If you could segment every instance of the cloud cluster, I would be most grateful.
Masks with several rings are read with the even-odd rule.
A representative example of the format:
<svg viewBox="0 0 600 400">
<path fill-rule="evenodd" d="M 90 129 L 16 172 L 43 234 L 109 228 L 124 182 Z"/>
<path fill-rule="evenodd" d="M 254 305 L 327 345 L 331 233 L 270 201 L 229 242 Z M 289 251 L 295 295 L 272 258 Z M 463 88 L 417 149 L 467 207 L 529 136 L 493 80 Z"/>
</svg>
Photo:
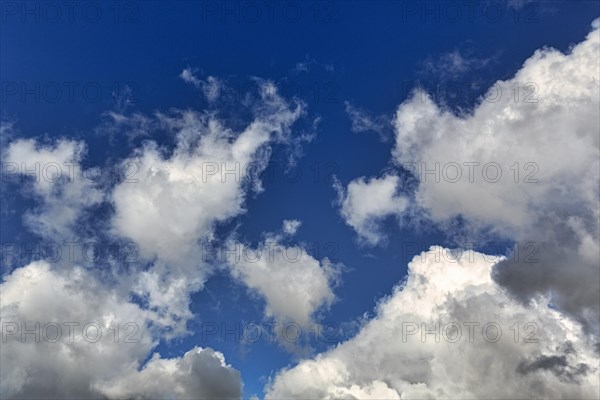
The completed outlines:
<svg viewBox="0 0 600 400">
<path fill-rule="evenodd" d="M 498 237 L 515 243 L 532 242 L 539 246 L 535 261 L 510 253 L 507 257 L 433 247 L 410 261 L 407 278 L 379 303 L 374 317 L 354 337 L 325 352 L 276 373 L 265 388 L 268 398 L 591 398 L 599 394 L 600 208 L 600 120 L 600 22 L 596 19 L 589 37 L 566 53 L 544 48 L 530 57 L 512 79 L 497 82 L 469 115 L 457 116 L 419 90 L 399 106 L 393 122 L 396 141 L 391 161 L 419 181 L 413 190 L 404 186 L 406 175 L 388 172 L 380 177 L 361 177 L 336 187 L 341 216 L 365 244 L 378 245 L 387 239 L 380 224 L 387 218 L 417 217 L 432 221 L 454 239 L 460 224 L 460 237 L 479 244 Z M 195 347 L 179 356 L 164 358 L 154 351 L 161 340 L 186 335 L 191 294 L 201 289 L 218 264 L 206 258 L 205 245 L 220 246 L 216 227 L 244 213 L 248 192 L 262 190 L 259 174 L 267 167 L 273 143 L 284 142 L 296 147 L 310 135 L 291 140 L 291 129 L 304 113 L 304 105 L 281 98 L 273 84 L 258 80 L 259 98 L 244 97 L 251 116 L 248 124 L 228 123 L 215 111 L 174 110 L 152 115 L 109 113 L 110 121 L 100 128 L 111 135 L 125 128 L 132 138 L 147 138 L 157 130 L 174 140 L 173 148 L 147 140 L 122 161 L 134 167 L 134 179 L 109 184 L 84 178 L 81 165 L 87 148 L 83 142 L 61 138 L 49 144 L 31 139 L 14 139 L 2 154 L 8 166 L 26 174 L 34 166 L 37 176 L 25 185 L 37 205 L 24 214 L 26 226 L 42 239 L 68 240 L 79 235 L 78 226 L 96 206 L 108 218 L 84 233 L 104 240 L 128 240 L 139 248 L 139 264 L 105 271 L 65 260 L 53 265 L 41 260 L 23 264 L 3 277 L 0 311 L 2 326 L 1 379 L 1 398 L 240 398 L 242 390 L 241 376 L 217 350 Z M 255 247 L 229 235 L 224 247 L 235 247 L 235 259 L 222 263 L 232 277 L 265 302 L 265 317 L 309 327 L 333 302 L 342 266 L 310 255 L 304 245 L 290 243 L 302 223 L 285 219 L 281 234 L 268 234 Z M 388 122 L 346 103 L 353 130 L 385 132 Z M 214 76 L 201 81 L 191 69 L 184 69 L 180 78 L 202 90 L 210 104 L 217 100 L 223 83 Z M 460 75 L 479 65 L 451 52 L 440 60 Z M 309 60 L 296 68 L 306 72 Z"/>
<path fill-rule="evenodd" d="M 393 206 L 397 193 L 411 188 L 403 187 L 399 176 L 387 174 L 380 178 L 357 178 L 341 191 L 340 211 L 346 222 L 371 245 L 384 240 L 379 223 L 386 217 L 403 215 L 433 222 L 452 238 L 482 244 L 497 237 L 517 243 L 535 243 L 534 259 L 515 252 L 504 257 L 493 257 L 478 253 L 464 253 L 453 262 L 439 253 L 458 254 L 435 246 L 411 261 L 406 282 L 398 286 L 390 297 L 382 300 L 374 318 L 353 338 L 324 353 L 278 373 L 267 387 L 267 398 L 303 397 L 312 398 L 598 398 L 600 270 L 598 226 L 600 198 L 599 177 L 600 40 L 598 19 L 586 39 L 565 54 L 552 49 L 538 50 L 510 80 L 497 82 L 469 115 L 458 116 L 433 102 L 429 94 L 419 91 L 399 106 L 395 118 L 396 141 L 392 161 L 419 181 L 410 199 Z M 486 329 L 473 331 L 475 340 L 465 340 L 470 322 L 497 324 L 504 334 L 497 340 L 489 340 Z M 515 331 L 527 326 L 528 335 L 515 338 Z"/>
<path fill-rule="evenodd" d="M 2 349 L 0 353 L 2 398 L 148 398 L 192 398 L 199 394 L 207 398 L 239 397 L 241 392 L 240 373 L 224 363 L 223 355 L 211 349 L 192 349 L 181 358 L 161 359 L 156 353 L 148 362 L 143 361 L 156 345 L 157 336 L 152 327 L 152 313 L 129 301 L 128 297 L 100 282 L 86 270 L 76 267 L 70 271 L 57 270 L 45 261 L 38 261 L 17 269 L 7 276 L 0 287 L 2 294 Z"/>
<path fill-rule="evenodd" d="M 418 216 L 431 220 L 456 238 L 456 220 L 464 221 L 461 239 L 483 245 L 491 235 L 519 243 L 535 243 L 538 248 L 536 262 L 523 261 L 523 257 L 510 257 L 495 268 L 495 279 L 524 301 L 539 295 L 550 295 L 552 304 L 582 321 L 588 328 L 598 332 L 600 289 L 599 265 L 600 243 L 598 232 L 600 165 L 598 110 L 600 106 L 600 39 L 597 19 L 588 37 L 565 54 L 553 49 L 538 50 L 510 80 L 496 82 L 470 115 L 459 116 L 435 104 L 428 94 L 418 91 L 399 106 L 395 118 L 396 143 L 393 152 L 393 163 L 413 173 L 419 181 L 410 209 L 419 209 Z M 376 228 L 364 230 L 365 210 L 342 203 L 341 214 L 360 236 L 375 244 L 382 239 Z M 384 195 L 368 197 L 371 192 L 381 186 L 380 180 L 359 178 L 348 185 L 348 192 L 358 187 L 365 196 L 364 203 L 389 205 L 397 188 L 389 187 Z M 376 207 L 379 219 L 401 213 L 406 207 L 403 202 L 399 207 Z M 390 175 L 381 178 L 393 183 Z"/>
<path fill-rule="evenodd" d="M 150 306 L 160 309 L 168 316 L 171 324 L 189 317 L 188 307 L 189 293 L 200 289 L 212 268 L 204 262 L 201 242 L 212 240 L 215 225 L 243 213 L 246 191 L 259 186 L 257 178 L 266 165 L 270 154 L 269 144 L 288 135 L 291 126 L 304 112 L 300 105 L 289 105 L 268 82 L 261 86 L 262 99 L 256 107 L 254 120 L 240 132 L 235 132 L 211 114 L 184 111 L 172 117 L 161 116 L 161 123 L 176 134 L 176 148 L 168 155 L 154 142 L 148 142 L 126 161 L 138 166 L 136 183 L 121 182 L 111 192 L 115 211 L 112 221 L 113 230 L 116 234 L 134 241 L 139 247 L 141 256 L 154 262 L 150 269 L 141 273 L 135 291 L 147 300 Z"/>
<path fill-rule="evenodd" d="M 38 261 L 22 266 L 3 277 L 1 315 L 6 341 L 2 346 L 2 372 L 2 398 L 78 398 L 237 398 L 242 395 L 240 373 L 226 363 L 222 354 L 211 349 L 194 348 L 180 357 L 166 359 L 157 354 L 148 359 L 160 340 L 187 334 L 186 321 L 193 316 L 189 309 L 190 294 L 200 289 L 214 267 L 204 259 L 203 244 L 216 241 L 214 233 L 217 225 L 245 212 L 244 203 L 248 192 L 262 190 L 259 176 L 269 160 L 272 144 L 289 142 L 292 126 L 304 113 L 303 104 L 286 102 L 270 82 L 256 80 L 260 98 L 249 99 L 251 119 L 243 128 L 232 128 L 213 113 L 188 110 L 173 110 L 166 114 L 158 112 L 151 116 L 110 114 L 111 120 L 100 128 L 113 133 L 126 126 L 142 131 L 135 135 L 152 137 L 157 131 L 174 135 L 174 147 L 169 149 L 149 140 L 133 151 L 121 164 L 134 168 L 116 183 L 85 178 L 80 165 L 85 154 L 85 143 L 63 139 L 47 144 L 32 139 L 11 141 L 5 153 L 5 160 L 16 165 L 16 176 L 39 164 L 37 177 L 24 184 L 38 205 L 24 217 L 34 234 L 59 242 L 88 235 L 99 241 L 129 241 L 139 250 L 135 264 L 104 270 L 93 264 L 84 270 L 75 260 L 65 258 L 54 264 Z M 96 230 L 78 231 L 79 225 L 89 220 L 84 214 L 96 206 L 104 207 L 107 221 L 94 221 Z M 326 279 L 316 275 L 313 290 L 325 290 L 324 298 L 316 298 L 314 306 L 318 307 L 330 300 Z M 62 169 L 62 178 L 43 175 L 48 164 Z M 62 329 L 61 340 L 47 340 L 47 330 L 55 336 L 56 324 Z M 291 235 L 300 224 L 289 220 L 287 230 Z M 23 332 L 37 326 L 41 329 L 37 336 Z M 94 338 L 99 329 L 103 333 L 98 340 L 88 340 L 87 332 Z M 308 262 L 306 272 L 313 273 L 314 266 Z"/>
<path fill-rule="evenodd" d="M 598 395 L 598 355 L 592 338 L 584 333 L 577 322 L 548 307 L 543 298 L 528 307 L 514 300 L 491 276 L 494 265 L 502 259 L 471 251 L 462 253 L 433 246 L 429 251 L 415 257 L 410 263 L 406 281 L 395 288 L 392 295 L 382 300 L 378 306 L 376 316 L 363 326 L 355 337 L 312 359 L 304 360 L 294 367 L 280 371 L 268 385 L 266 398 L 274 399 L 283 398 L 424 399 L 447 398 L 593 398 Z"/>
<path fill-rule="evenodd" d="M 596 21 L 594 30 L 567 54 L 551 49 L 538 50 L 512 79 L 496 83 L 471 116 L 459 117 L 438 107 L 426 96 L 416 95 L 398 107 L 395 124 L 397 135 L 394 155 L 396 163 L 419 167 L 421 180 L 414 201 L 436 222 L 444 224 L 459 216 L 467 220 L 473 229 L 492 229 L 495 233 L 518 242 L 533 242 L 539 245 L 539 263 L 526 263 L 520 258 L 507 260 L 496 268 L 496 279 L 524 299 L 539 294 L 550 293 L 556 306 L 575 315 L 592 326 L 597 326 L 600 285 L 600 253 L 598 232 L 600 165 L 598 110 L 600 106 L 600 37 Z M 424 168 L 435 173 L 424 177 Z"/>
</svg>

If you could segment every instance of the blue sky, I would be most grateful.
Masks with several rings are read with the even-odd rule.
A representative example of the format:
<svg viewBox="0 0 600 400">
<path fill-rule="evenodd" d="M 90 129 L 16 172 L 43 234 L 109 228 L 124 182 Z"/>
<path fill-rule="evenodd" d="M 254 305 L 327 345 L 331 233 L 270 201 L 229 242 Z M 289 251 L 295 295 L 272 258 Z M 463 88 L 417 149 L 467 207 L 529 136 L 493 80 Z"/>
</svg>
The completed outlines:
<svg viewBox="0 0 600 400">
<path fill-rule="evenodd" d="M 184 279 L 201 278 L 203 284 L 188 289 L 190 315 L 183 317 L 187 331 L 168 334 L 147 330 L 154 343 L 136 356 L 141 369 L 155 351 L 164 359 L 181 357 L 195 346 L 215 349 L 241 376 L 243 397 L 288 394 L 290 398 L 302 395 L 284 384 L 282 371 L 353 338 L 406 277 L 409 260 L 434 245 L 456 249 L 471 240 L 477 252 L 507 256 L 515 242 L 541 239 L 518 226 L 498 222 L 512 217 L 482 219 L 463 211 L 446 218 L 445 207 L 414 201 L 416 183 L 402 163 L 423 160 L 436 149 L 404 154 L 396 116 L 399 105 L 410 102 L 414 88 L 422 88 L 441 109 L 468 119 L 481 103 L 481 97 L 498 81 L 518 80 L 515 75 L 538 49 L 552 48 L 564 54 L 586 39 L 600 13 L 598 1 L 444 2 L 222 2 L 82 2 L 72 10 L 60 2 L 2 2 L 0 41 L 1 103 L 3 163 L 20 161 L 10 146 L 26 139 L 37 139 L 37 156 L 42 148 L 55 149 L 60 139 L 86 143 L 85 155 L 78 159 L 82 169 L 99 168 L 102 172 L 149 150 L 146 143 L 153 141 L 168 162 L 182 139 L 176 133 L 181 110 L 191 110 L 223 122 L 237 135 L 254 120 L 284 113 L 299 103 L 303 113 L 282 128 L 281 137 L 269 139 L 261 177 L 262 191 L 240 186 L 242 202 L 214 220 L 188 231 L 198 236 L 169 238 L 171 229 L 158 219 L 135 230 L 128 215 L 143 200 L 119 208 L 123 198 L 142 194 L 124 189 L 117 198 L 118 179 L 80 190 L 83 198 L 96 189 L 105 194 L 102 201 L 67 202 L 57 194 L 31 188 L 30 180 L 2 182 L 1 243 L 26 245 L 64 239 L 95 240 L 103 246 L 131 241 L 142 248 L 135 268 L 150 270 L 163 263 L 168 272 L 182 241 L 209 241 L 219 249 L 233 241 L 255 248 L 275 236 L 281 246 L 301 246 L 316 265 L 334 300 L 317 299 L 309 324 L 328 324 L 338 329 L 331 340 L 316 340 L 302 331 L 308 341 L 288 347 L 277 338 L 244 344 L 221 328 L 251 323 L 263 326 L 283 319 L 264 310 L 277 308 L 267 293 L 276 282 L 254 286 L 247 270 L 238 270 L 213 259 L 199 271 L 187 260 L 181 268 Z M 144 296 L 133 292 L 141 277 L 127 273 L 124 264 L 88 263 L 84 269 L 102 287 L 131 280 L 131 293 L 119 286 L 119 294 L 138 308 L 156 310 Z M 57 214 L 51 195 L 72 209 L 81 206 L 81 214 L 64 230 L 44 229 L 28 220 Z M 373 196 L 369 204 L 412 202 L 395 209 L 364 211 L 351 201 L 351 184 L 361 177 Z M 557 297 L 557 308 L 585 327 L 595 324 L 595 315 Z M 6 278 L 29 263 L 21 250 L 16 260 L 2 259 L 3 286 L 17 280 Z M 398 177 L 392 198 L 381 199 L 372 183 L 386 177 Z M 38 396 L 49 388 L 41 388 L 4 389 L 9 397 Z M 283 220 L 302 222 L 295 234 L 282 234 Z M 149 237 L 155 234 L 170 246 L 163 257 Z M 277 91 L 275 99 L 259 95 L 269 81 Z M 216 98 L 202 93 L 211 81 L 218 82 Z M 55 397 L 81 393 L 74 387 L 56 389 Z M 77 268 L 62 260 L 48 274 Z M 137 133 L 115 121 L 115 114 L 140 129 Z M 334 265 L 335 272 L 323 278 L 326 257 Z M 371 125 L 362 133 L 354 125 L 361 117 Z M 172 117 L 170 128 L 160 125 L 158 114 Z M 597 337 L 597 329 L 582 328 L 590 341 Z M 133 393 L 104 390 L 103 395 L 110 397 Z M 556 157 L 555 153 L 540 145 L 542 157 Z M 515 298 L 530 296 L 516 284 Z M 217 324 L 219 333 L 206 335 L 206 328 Z M 555 289 L 545 286 L 534 293 L 550 293 Z M 391 377 L 385 384 L 401 393 Z M 466 146 L 476 141 L 457 135 Z M 202 209 L 188 218 L 205 218 Z M 542 163 L 534 151 L 528 161 Z M 315 390 L 304 396 L 325 397 Z M 123 381 L 135 387 L 137 377 Z M 354 220 L 363 211 L 368 220 Z M 541 217 L 530 225 L 544 226 Z M 61 222 L 47 217 L 55 228 Z M 539 208 L 552 210 L 553 205 L 543 204 Z M 598 244 L 594 227 L 591 242 Z M 144 180 L 144 169 L 134 176 Z"/>
</svg>

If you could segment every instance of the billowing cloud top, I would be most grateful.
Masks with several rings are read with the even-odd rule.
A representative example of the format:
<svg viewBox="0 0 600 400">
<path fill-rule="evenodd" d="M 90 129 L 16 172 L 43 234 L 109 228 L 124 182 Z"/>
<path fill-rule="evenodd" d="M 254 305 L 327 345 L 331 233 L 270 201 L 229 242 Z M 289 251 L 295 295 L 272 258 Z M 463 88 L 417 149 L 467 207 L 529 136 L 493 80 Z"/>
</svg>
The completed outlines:
<svg viewBox="0 0 600 400">
<path fill-rule="evenodd" d="M 340 211 L 346 222 L 368 243 L 377 244 L 385 237 L 378 231 L 378 224 L 384 217 L 404 215 L 432 222 L 452 235 L 457 235 L 454 222 L 459 218 L 467 222 L 459 237 L 458 246 L 467 242 L 482 246 L 494 236 L 517 242 L 521 247 L 532 246 L 536 255 L 534 263 L 520 255 L 499 263 L 495 269 L 495 278 L 524 302 L 537 295 L 550 295 L 552 304 L 574 316 L 598 334 L 600 290 L 599 266 L 600 162 L 598 110 L 600 106 L 600 36 L 597 19 L 588 37 L 565 54 L 553 49 L 538 50 L 510 80 L 496 82 L 470 114 L 459 116 L 435 104 L 428 94 L 419 90 L 398 107 L 395 118 L 396 143 L 393 152 L 393 162 L 411 172 L 420 181 L 409 206 L 398 193 L 402 188 L 398 177 L 389 174 L 381 178 L 359 178 L 349 183 L 343 194 Z"/>
<path fill-rule="evenodd" d="M 409 264 L 408 278 L 405 283 L 396 287 L 393 294 L 379 304 L 376 317 L 367 323 L 355 337 L 312 359 L 301 361 L 297 366 L 280 372 L 269 385 L 266 398 L 273 399 L 286 398 L 419 399 L 450 398 L 538 398 L 555 397 L 557 393 L 566 398 L 593 398 L 599 391 L 597 376 L 598 360 L 594 345 L 582 331 L 580 325 L 551 309 L 543 302 L 525 306 L 511 298 L 491 277 L 492 268 L 500 259 L 471 251 L 460 254 L 440 247 L 434 247 L 414 258 Z M 482 385 L 482 370 L 490 379 Z"/>
</svg>

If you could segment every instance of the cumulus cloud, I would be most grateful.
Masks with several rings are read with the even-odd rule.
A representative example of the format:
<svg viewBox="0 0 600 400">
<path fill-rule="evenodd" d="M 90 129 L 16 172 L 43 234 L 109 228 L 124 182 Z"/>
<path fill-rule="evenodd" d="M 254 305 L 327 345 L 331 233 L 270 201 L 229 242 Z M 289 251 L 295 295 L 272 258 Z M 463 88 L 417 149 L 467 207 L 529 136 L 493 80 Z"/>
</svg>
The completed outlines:
<svg viewBox="0 0 600 400">
<path fill-rule="evenodd" d="M 198 238 L 210 236 L 215 223 L 243 212 L 244 191 L 249 181 L 258 175 L 267 160 L 267 145 L 278 136 L 285 134 L 302 113 L 301 106 L 291 107 L 280 97 L 276 95 L 270 98 L 263 98 L 264 102 L 255 119 L 242 132 L 234 132 L 221 121 L 210 115 L 186 110 L 172 118 L 164 117 L 162 121 L 176 132 L 177 144 L 172 154 L 167 157 L 155 142 L 149 142 L 126 161 L 139 165 L 135 183 L 123 182 L 114 187 L 113 196 L 115 207 L 114 227 L 117 232 L 133 239 L 138 243 L 143 254 L 168 261 L 179 261 Z"/>
<path fill-rule="evenodd" d="M 62 242 L 64 238 L 90 235 L 101 243 L 127 241 L 139 250 L 137 262 L 126 266 L 120 264 L 122 260 L 111 260 L 110 269 L 104 270 L 94 263 L 84 269 L 68 256 L 53 265 L 40 261 L 21 266 L 3 278 L 1 316 L 7 341 L 2 345 L 2 364 L 12 367 L 2 369 L 2 398 L 60 398 L 77 397 L 100 398 L 234 398 L 242 396 L 240 374 L 226 363 L 222 354 L 211 349 L 194 348 L 180 357 L 166 359 L 157 354 L 148 359 L 161 339 L 179 337 L 187 333 L 186 321 L 193 316 L 189 309 L 190 294 L 200 289 L 213 267 L 203 258 L 203 243 L 213 243 L 216 225 L 244 212 L 246 193 L 263 190 L 258 177 L 268 161 L 273 143 L 290 143 L 291 127 L 304 112 L 303 105 L 285 101 L 270 82 L 257 80 L 259 98 L 247 98 L 251 115 L 249 123 L 243 127 L 231 128 L 213 113 L 174 109 L 168 113 L 156 112 L 153 116 L 110 114 L 113 123 L 98 129 L 134 129 L 146 136 L 159 130 L 174 135 L 174 149 L 163 148 L 153 141 L 146 141 L 121 163 L 133 167 L 132 173 L 116 182 L 95 182 L 95 170 L 80 170 L 86 147 L 83 142 L 61 139 L 49 144 L 19 139 L 12 141 L 3 155 L 6 161 L 17 166 L 16 174 L 39 164 L 38 179 L 23 186 L 35 197 L 37 208 L 25 214 L 29 226 L 37 235 Z M 22 340 L 21 332 L 39 323 L 43 334 L 46 326 L 54 334 L 57 322 L 62 331 L 62 341 L 37 340 L 29 334 Z M 82 213 L 93 210 L 93 205 L 105 208 L 109 216 L 106 222 L 95 220 L 97 230 L 91 233 L 89 226 L 75 226 L 83 220 Z M 92 322 L 91 336 L 101 329 L 101 339 L 91 342 L 84 338 L 83 325 Z M 72 331 L 75 341 L 69 341 L 64 323 L 79 323 Z M 63 177 L 54 180 L 53 169 L 43 167 L 55 164 L 62 169 Z M 134 331 L 135 342 L 123 341 Z M 299 227 L 290 220 L 288 230 Z M 65 169 L 74 174 L 65 176 Z"/>
<path fill-rule="evenodd" d="M 237 242 L 229 243 L 228 248 L 235 249 L 233 257 L 228 257 L 228 265 L 233 277 L 242 282 L 253 292 L 262 297 L 266 303 L 265 313 L 267 317 L 272 318 L 281 323 L 293 322 L 303 328 L 309 327 L 314 321 L 315 314 L 320 310 L 330 306 L 335 299 L 333 287 L 337 284 L 342 265 L 335 264 L 326 258 L 320 261 L 311 256 L 305 247 L 300 245 L 286 245 L 278 235 L 268 234 L 265 240 L 254 247 Z M 293 229 L 298 229 L 299 221 L 292 221 L 298 223 Z M 284 223 L 284 228 L 289 225 Z"/>
<path fill-rule="evenodd" d="M 99 282 L 90 272 L 78 267 L 67 272 L 54 269 L 48 262 L 39 261 L 17 269 L 5 277 L 0 289 L 2 293 L 2 304 L 0 311 L 2 321 L 1 384 L 2 397 L 7 399 L 32 398 L 181 398 L 228 398 L 241 396 L 241 382 L 239 373 L 225 363 L 222 354 L 210 349 L 192 349 L 181 358 L 162 359 L 156 354 L 144 365 L 144 360 L 157 344 L 151 323 L 155 318 L 153 313 L 128 300 L 128 296 Z M 135 381 L 140 385 L 129 385 Z"/>
<path fill-rule="evenodd" d="M 567 54 L 551 49 L 538 50 L 510 80 L 496 82 L 470 116 L 459 117 L 439 107 L 426 95 L 419 93 L 398 107 L 395 124 L 397 136 L 394 156 L 397 163 L 415 171 L 420 181 L 415 197 L 416 203 L 435 221 L 443 225 L 458 217 L 464 218 L 475 232 L 490 229 L 496 234 L 520 242 L 532 242 L 539 246 L 539 261 L 534 263 L 511 259 L 496 266 L 496 279 L 524 300 L 536 293 L 551 293 L 554 305 L 588 322 L 590 327 L 597 326 L 600 286 L 598 221 L 599 215 L 599 123 L 597 114 L 600 106 L 599 60 L 600 38 L 596 22 L 595 29 Z M 475 233 L 470 236 L 478 240 L 479 235 Z"/>
<path fill-rule="evenodd" d="M 158 353 L 154 354 L 141 371 L 135 368 L 131 368 L 125 373 L 112 381 L 97 383 L 94 387 L 101 393 L 112 399 L 132 398 L 153 399 L 233 399 L 241 397 L 240 373 L 227 364 L 222 354 L 209 348 L 205 349 L 197 347 L 185 353 L 182 358 L 162 359 Z"/>
<path fill-rule="evenodd" d="M 545 297 L 528 306 L 516 301 L 492 279 L 493 266 L 503 259 L 471 251 L 448 250 L 436 246 L 417 256 L 409 263 L 407 280 L 395 288 L 392 295 L 382 300 L 376 309 L 376 316 L 366 323 L 355 337 L 312 359 L 301 360 L 296 366 L 280 371 L 266 387 L 266 398 L 353 398 L 358 399 L 445 398 L 595 398 L 598 394 L 598 356 L 593 339 L 584 333 L 580 324 L 548 306 Z"/>
<path fill-rule="evenodd" d="M 31 189 L 31 193 L 39 202 L 39 206 L 24 215 L 25 222 L 35 233 L 46 238 L 65 238 L 71 233 L 77 219 L 85 208 L 100 203 L 104 198 L 104 194 L 97 186 L 93 179 L 94 171 L 84 171 L 80 164 L 86 152 L 85 143 L 67 139 L 61 139 L 49 144 L 43 144 L 33 139 L 18 139 L 9 144 L 3 155 L 3 167 L 7 177 L 13 176 L 19 180 L 27 177 L 33 184 L 26 186 Z"/>
<path fill-rule="evenodd" d="M 395 119 L 396 143 L 392 160 L 419 179 L 415 192 L 410 194 L 410 210 L 405 202 L 375 213 L 379 218 L 419 210 L 419 217 L 433 221 L 455 239 L 460 237 L 481 245 L 495 236 L 521 244 L 533 242 L 535 251 L 533 259 L 516 250 L 504 257 L 492 257 L 473 252 L 456 258 L 435 256 L 450 252 L 436 246 L 411 261 L 407 280 L 377 306 L 377 314 L 355 337 L 322 354 L 280 372 L 267 386 L 267 398 L 299 397 L 316 398 L 597 398 L 599 391 L 598 377 L 599 247 L 598 232 L 599 202 L 599 122 L 597 116 L 600 98 L 600 42 L 598 19 L 587 38 L 565 54 L 549 48 L 537 51 L 511 80 L 497 82 L 468 116 L 458 116 L 434 103 L 427 94 L 419 91 L 399 106 Z M 363 204 L 393 197 L 399 187 L 398 180 L 385 175 L 389 185 L 384 196 L 366 189 L 379 178 L 359 178 L 348 185 L 347 194 L 341 189 L 341 213 L 358 234 L 364 236 L 364 226 L 348 200 L 351 186 L 358 181 Z M 496 323 L 504 332 L 497 342 L 485 340 L 484 323 Z M 464 323 L 479 322 L 473 342 Z M 528 326 L 528 336 L 515 340 L 515 330 Z M 482 373 L 493 378 L 481 385 Z M 448 334 L 462 332 L 461 341 Z M 456 225 L 462 225 L 458 236 Z"/>
<path fill-rule="evenodd" d="M 510 80 L 496 82 L 469 115 L 459 116 L 436 104 L 427 93 L 418 90 L 398 107 L 395 119 L 396 144 L 393 153 L 393 163 L 411 172 L 419 181 L 408 209 L 404 201 L 391 202 L 395 178 L 359 178 L 348 185 L 347 195 L 342 191 L 341 213 L 349 224 L 372 245 L 380 239 L 373 231 L 370 215 L 382 217 L 410 210 L 410 217 L 417 216 L 434 222 L 460 243 L 469 242 L 479 245 L 497 237 L 534 248 L 535 257 L 510 257 L 496 266 L 494 277 L 521 300 L 526 301 L 538 294 L 548 294 L 555 306 L 579 319 L 598 334 L 600 291 L 600 243 L 598 234 L 600 165 L 598 112 L 600 95 L 600 38 L 597 19 L 589 36 L 565 54 L 553 49 L 539 49 Z M 381 179 L 387 181 L 385 195 L 371 193 L 368 182 L 378 183 Z M 365 207 L 351 206 L 353 196 L 361 200 Z M 356 211 L 374 209 L 371 213 Z"/>
<path fill-rule="evenodd" d="M 246 190 L 261 189 L 257 178 L 266 165 L 270 152 L 269 144 L 286 138 L 292 125 L 303 112 L 302 105 L 289 105 L 269 82 L 260 82 L 261 97 L 255 109 L 255 119 L 240 132 L 235 132 L 213 115 L 191 111 L 183 111 L 173 116 L 159 115 L 162 124 L 176 133 L 177 145 L 169 156 L 154 142 L 148 142 L 131 157 L 126 162 L 137 166 L 136 183 L 123 182 L 116 185 L 111 196 L 116 210 L 112 221 L 114 233 L 132 240 L 139 246 L 140 256 L 155 263 L 150 269 L 141 273 L 136 289 L 137 293 L 147 299 L 150 305 L 161 309 L 175 320 L 183 321 L 190 316 L 188 309 L 189 293 L 201 288 L 210 268 L 203 260 L 201 242 L 212 241 L 214 226 L 244 212 Z"/>
<path fill-rule="evenodd" d="M 359 178 L 350 182 L 345 189 L 338 182 L 335 187 L 338 192 L 338 202 L 340 206 L 340 212 L 346 223 L 354 229 L 362 240 L 371 245 L 375 245 L 385 240 L 385 236 L 381 231 L 379 224 L 385 217 L 401 215 L 408 203 L 407 199 L 399 193 L 399 177 L 394 175 L 387 175 L 380 178 L 373 178 L 369 179 Z"/>
</svg>

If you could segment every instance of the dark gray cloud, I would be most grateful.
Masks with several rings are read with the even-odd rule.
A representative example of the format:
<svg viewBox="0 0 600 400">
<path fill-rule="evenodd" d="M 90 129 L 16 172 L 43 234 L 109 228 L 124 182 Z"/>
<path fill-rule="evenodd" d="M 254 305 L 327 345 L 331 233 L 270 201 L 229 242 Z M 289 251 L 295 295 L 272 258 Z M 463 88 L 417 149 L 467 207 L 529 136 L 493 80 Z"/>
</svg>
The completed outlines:
<svg viewBox="0 0 600 400">
<path fill-rule="evenodd" d="M 574 365 L 569 364 L 566 355 L 556 356 L 558 355 L 549 356 L 543 355 L 530 361 L 522 361 L 517 367 L 516 371 L 519 373 L 524 375 L 536 372 L 542 370 L 551 372 L 560 380 L 564 382 L 577 383 L 579 382 L 579 377 L 584 376 L 591 372 L 590 366 L 584 363 L 578 363 Z"/>
</svg>

